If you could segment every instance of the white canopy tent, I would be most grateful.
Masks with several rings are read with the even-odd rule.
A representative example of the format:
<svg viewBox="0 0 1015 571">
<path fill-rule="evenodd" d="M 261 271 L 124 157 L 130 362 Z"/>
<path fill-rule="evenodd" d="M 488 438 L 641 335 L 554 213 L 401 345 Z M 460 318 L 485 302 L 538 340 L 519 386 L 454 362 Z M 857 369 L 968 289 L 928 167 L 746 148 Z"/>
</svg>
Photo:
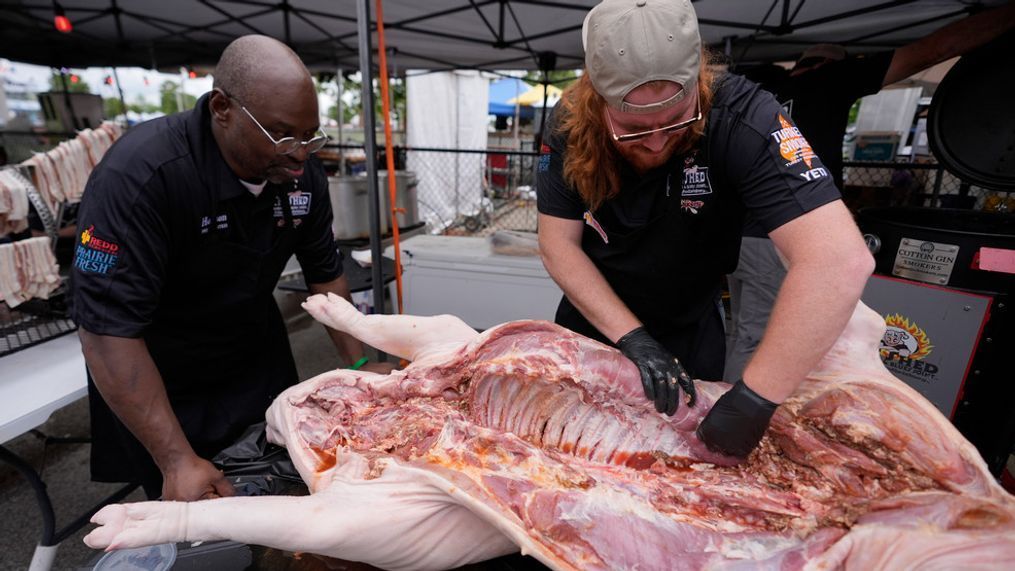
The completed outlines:
<svg viewBox="0 0 1015 571">
<path fill-rule="evenodd" d="M 461 215 L 474 215 L 481 207 L 484 163 L 485 155 L 418 150 L 424 148 L 465 149 L 485 150 L 487 145 L 488 101 L 489 94 L 488 79 L 476 71 L 460 71 L 419 74 L 407 73 L 407 143 L 409 147 L 418 149 L 407 157 L 407 169 L 415 173 L 418 181 L 419 196 L 426 197 L 426 204 L 421 201 L 420 215 L 431 227 L 443 228 Z"/>
</svg>

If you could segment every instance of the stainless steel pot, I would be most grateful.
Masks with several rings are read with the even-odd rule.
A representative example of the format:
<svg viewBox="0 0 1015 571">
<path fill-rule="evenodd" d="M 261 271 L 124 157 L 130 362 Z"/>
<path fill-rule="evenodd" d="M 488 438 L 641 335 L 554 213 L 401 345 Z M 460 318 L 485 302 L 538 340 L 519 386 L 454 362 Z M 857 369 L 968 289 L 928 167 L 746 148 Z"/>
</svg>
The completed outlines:
<svg viewBox="0 0 1015 571">
<path fill-rule="evenodd" d="M 329 177 L 329 192 L 334 216 L 333 229 L 336 239 L 342 240 L 369 237 L 369 206 L 366 175 L 359 176 L 339 176 Z M 400 227 L 416 224 L 419 220 L 419 210 L 417 198 L 417 180 L 415 174 L 409 171 L 396 171 L 396 206 L 405 211 L 398 213 L 397 219 Z M 380 230 L 382 235 L 390 232 L 392 227 L 388 186 L 386 171 L 381 171 L 378 177 L 378 184 L 381 195 L 381 211 Z"/>
</svg>

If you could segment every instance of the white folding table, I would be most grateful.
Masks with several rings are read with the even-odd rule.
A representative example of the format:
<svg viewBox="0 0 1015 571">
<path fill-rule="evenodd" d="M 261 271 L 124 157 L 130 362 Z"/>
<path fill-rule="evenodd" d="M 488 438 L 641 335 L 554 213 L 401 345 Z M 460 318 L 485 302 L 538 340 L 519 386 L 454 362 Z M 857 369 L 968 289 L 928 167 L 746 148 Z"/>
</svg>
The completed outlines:
<svg viewBox="0 0 1015 571">
<path fill-rule="evenodd" d="M 20 472 L 32 487 L 43 518 L 43 535 L 32 557 L 30 571 L 45 571 L 51 568 L 59 543 L 85 525 L 95 511 L 107 504 L 123 498 L 135 488 L 134 484 L 125 486 L 62 529 L 56 529 L 52 503 L 45 486 L 35 469 L 21 458 L 6 448 L 3 444 L 42 425 L 57 410 L 85 396 L 87 392 L 86 369 L 78 337 L 74 331 L 0 358 L 0 460 L 7 462 Z"/>
</svg>

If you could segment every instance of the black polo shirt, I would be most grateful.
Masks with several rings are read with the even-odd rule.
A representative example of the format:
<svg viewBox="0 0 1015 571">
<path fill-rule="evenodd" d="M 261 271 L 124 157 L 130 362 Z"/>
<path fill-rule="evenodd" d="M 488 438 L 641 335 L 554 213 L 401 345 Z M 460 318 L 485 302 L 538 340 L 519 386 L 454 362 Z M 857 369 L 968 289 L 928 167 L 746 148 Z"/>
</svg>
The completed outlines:
<svg viewBox="0 0 1015 571">
<path fill-rule="evenodd" d="M 585 220 L 581 245 L 621 298 L 650 330 L 669 330 L 698 320 L 715 295 L 722 275 L 735 269 L 745 211 L 755 215 L 767 232 L 841 197 L 826 169 L 772 95 L 741 76 L 727 74 L 717 78 L 704 135 L 693 150 L 673 157 L 663 167 L 639 174 L 620 160 L 620 192 L 591 213 L 576 189 L 565 182 L 562 172 L 568 134 L 556 128 L 565 109 L 559 104 L 548 122 L 549 134 L 537 167 L 537 203 L 539 212 L 566 219 Z"/>
<path fill-rule="evenodd" d="M 308 283 L 322 283 L 336 278 L 342 274 L 342 260 L 333 243 L 332 216 L 326 175 L 317 160 L 312 157 L 295 187 L 268 184 L 257 198 L 245 188 L 224 160 L 212 135 L 207 95 L 201 98 L 193 110 L 149 121 L 132 128 L 107 152 L 88 180 L 78 217 L 79 235 L 72 275 L 74 319 L 79 325 L 96 334 L 139 338 L 159 316 L 188 310 L 195 296 L 216 295 L 209 288 L 230 287 L 226 284 L 203 284 L 200 276 L 185 274 L 186 263 L 212 238 L 247 245 L 266 252 L 279 232 L 295 231 L 296 236 L 289 254 L 296 254 Z M 286 227 L 278 196 L 298 190 L 289 196 L 294 228 Z"/>
<path fill-rule="evenodd" d="M 207 95 L 199 100 L 194 110 L 150 121 L 131 129 L 108 152 L 89 178 L 78 214 L 79 232 L 72 272 L 72 316 L 81 327 L 95 334 L 143 339 L 165 385 L 167 397 L 191 446 L 206 459 L 234 441 L 249 425 L 263 420 L 265 411 L 277 394 L 298 380 L 285 325 L 272 293 L 286 261 L 295 253 L 309 283 L 327 282 L 340 276 L 343 268 L 331 234 L 332 215 L 326 177 L 319 163 L 310 159 L 300 180 L 281 185 L 267 184 L 257 196 L 244 187 L 226 164 L 211 133 Z M 148 490 L 159 490 L 161 475 L 145 449 L 117 419 L 89 379 L 93 480 L 143 482 Z"/>
</svg>

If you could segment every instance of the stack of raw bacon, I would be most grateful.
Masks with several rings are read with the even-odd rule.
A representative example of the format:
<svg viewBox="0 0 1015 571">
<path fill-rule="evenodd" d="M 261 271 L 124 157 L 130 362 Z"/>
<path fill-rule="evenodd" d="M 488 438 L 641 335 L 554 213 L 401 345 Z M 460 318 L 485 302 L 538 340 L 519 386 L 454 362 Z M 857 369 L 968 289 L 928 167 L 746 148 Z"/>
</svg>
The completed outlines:
<svg viewBox="0 0 1015 571">
<path fill-rule="evenodd" d="M 29 207 L 28 192 L 28 182 L 11 170 L 0 170 L 0 235 L 24 231 L 28 226 L 27 216 Z"/>
<path fill-rule="evenodd" d="M 101 159 L 105 152 L 121 134 L 121 128 L 112 122 L 106 122 L 96 129 L 86 129 L 80 132 L 76 138 L 61 143 L 55 148 L 45 153 L 39 153 L 28 159 L 23 164 L 35 167 L 35 185 L 51 210 L 55 211 L 56 205 L 62 202 L 79 202 L 89 175 Z"/>
<path fill-rule="evenodd" d="M 59 287 L 60 281 L 57 262 L 52 252 L 50 239 L 46 237 L 38 237 L 0 245 L 0 300 L 5 302 L 12 308 L 32 298 L 47 299 L 51 293 Z"/>
</svg>

